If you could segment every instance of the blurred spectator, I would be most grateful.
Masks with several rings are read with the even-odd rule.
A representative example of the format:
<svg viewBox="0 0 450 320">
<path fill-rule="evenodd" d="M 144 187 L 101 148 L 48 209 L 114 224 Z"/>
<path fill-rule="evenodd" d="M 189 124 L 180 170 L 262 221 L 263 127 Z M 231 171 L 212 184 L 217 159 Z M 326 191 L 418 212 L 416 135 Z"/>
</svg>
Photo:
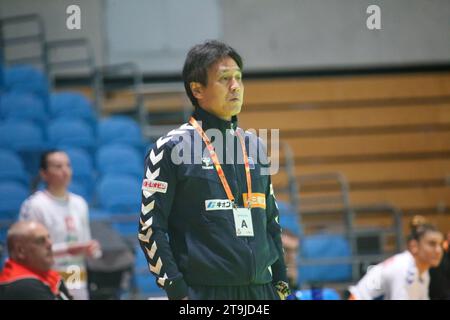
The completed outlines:
<svg viewBox="0 0 450 320">
<path fill-rule="evenodd" d="M 75 299 L 88 299 L 87 277 L 85 257 L 95 257 L 101 254 L 99 243 L 95 240 L 91 240 L 87 203 L 83 198 L 68 191 L 67 188 L 71 181 L 72 173 L 70 162 L 66 153 L 58 150 L 53 150 L 42 154 L 40 168 L 40 177 L 47 183 L 47 188 L 43 191 L 37 191 L 22 204 L 20 215 L 20 220 L 37 220 L 47 227 L 54 243 L 53 250 L 55 257 L 55 268 L 66 281 L 67 287 Z"/>
<path fill-rule="evenodd" d="M 430 295 L 430 299 L 435 300 L 450 300 L 450 255 L 449 250 L 450 236 L 450 232 L 448 232 L 446 241 L 444 241 L 443 248 L 444 252 L 443 257 L 439 266 L 435 268 L 430 269 L 430 286 L 429 291 Z"/>
<path fill-rule="evenodd" d="M 66 300 L 71 298 L 58 272 L 51 270 L 54 260 L 52 250 L 52 243 L 47 229 L 41 224 L 37 222 L 24 221 L 13 224 L 10 228 L 7 235 L 7 245 L 9 254 L 9 258 L 6 262 L 3 270 L 0 274 L 0 300 L 7 300 L 11 299 L 16 300 L 52 300 L 59 299 Z"/>
<path fill-rule="evenodd" d="M 408 249 L 402 253 L 398 254 L 375 266 L 369 269 L 365 276 L 361 279 L 357 285 L 350 287 L 350 300 L 370 300 L 374 299 L 395 300 L 429 300 L 429 289 L 430 280 L 429 269 L 438 266 L 442 257 L 442 248 L 443 236 L 434 225 L 426 223 L 422 216 L 416 216 L 411 223 L 411 233 L 408 239 Z"/>
<path fill-rule="evenodd" d="M 282 230 L 282 245 L 283 243 L 285 261 L 287 269 L 287 274 L 290 290 L 294 291 L 299 289 L 298 268 L 297 259 L 299 252 L 299 237 L 294 233 L 288 229 L 284 228 Z"/>
</svg>

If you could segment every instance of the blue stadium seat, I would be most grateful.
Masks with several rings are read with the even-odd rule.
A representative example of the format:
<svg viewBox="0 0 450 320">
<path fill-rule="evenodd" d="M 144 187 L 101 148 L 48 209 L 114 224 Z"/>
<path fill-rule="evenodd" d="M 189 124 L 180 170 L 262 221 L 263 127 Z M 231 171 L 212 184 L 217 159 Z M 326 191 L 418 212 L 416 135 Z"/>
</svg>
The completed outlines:
<svg viewBox="0 0 450 320">
<path fill-rule="evenodd" d="M 32 93 L 39 97 L 43 102 L 46 107 L 48 107 L 48 101 L 49 83 L 47 78 L 45 74 L 41 71 L 32 66 L 28 65 L 17 65 L 9 67 L 5 71 L 4 77 L 5 83 L 5 87 L 6 91 L 13 92 L 23 92 Z"/>
<path fill-rule="evenodd" d="M 82 186 L 85 193 L 85 199 L 89 202 L 91 202 L 95 185 L 95 171 L 93 165 L 91 156 L 84 150 L 79 148 L 73 148 L 67 147 L 61 149 L 66 152 L 70 160 L 72 169 L 72 182 Z"/>
<path fill-rule="evenodd" d="M 134 214 L 139 213 L 141 204 L 141 179 L 134 178 L 126 175 L 122 175 L 110 174 L 111 175 L 106 175 L 101 179 L 97 185 L 97 195 L 100 208 L 108 211 L 112 213 L 127 214 L 127 213 Z"/>
<path fill-rule="evenodd" d="M 19 151 L 42 151 L 46 146 L 44 138 L 44 134 L 41 128 L 32 122 L 23 120 L 8 120 L 0 124 L 0 147 L 14 150 Z"/>
<path fill-rule="evenodd" d="M 15 152 L 8 150 L 4 149 L 0 149 L 0 181 L 11 180 L 22 183 L 24 186 L 28 186 L 28 176 L 24 168 L 23 162 L 19 156 Z"/>
<path fill-rule="evenodd" d="M 87 150 L 92 151 L 96 144 L 96 140 L 94 134 L 93 128 L 85 122 L 81 120 L 73 119 L 56 119 L 52 121 L 48 127 L 48 134 L 49 142 L 52 147 L 78 147 L 83 148 Z"/>
<path fill-rule="evenodd" d="M 313 259 L 328 258 L 351 257 L 351 250 L 350 245 L 346 239 L 341 235 L 327 234 L 318 234 L 314 235 L 306 236 L 301 239 L 301 255 L 300 259 L 315 258 Z M 352 272 L 351 264 L 347 263 L 341 264 L 316 265 L 306 266 L 299 266 L 299 278 L 302 283 L 343 281 L 347 281 L 351 280 Z"/>
<path fill-rule="evenodd" d="M 286 229 L 290 231 L 299 237 L 302 235 L 302 229 L 298 221 L 298 216 L 297 218 L 296 212 L 291 206 L 289 203 L 282 201 L 277 201 L 277 203 L 279 211 L 279 222 L 282 229 Z"/>
<path fill-rule="evenodd" d="M 2 63 L 1 63 L 3 60 L 3 55 L 4 54 L 0 53 L 0 93 L 4 91 L 5 84 L 4 79 L 4 67 Z"/>
<path fill-rule="evenodd" d="M 6 250 L 6 245 L 7 233 L 9 226 L 5 224 L 0 226 L 0 246 L 3 246 L 3 250 L 5 250 Z M 1 247 L 0 249 L 0 271 L 2 267 L 4 262 L 4 261 L 1 260 L 1 258 L 5 259 L 5 256 L 1 257 Z M 4 254 L 6 253 L 3 251 L 3 255 Z"/>
<path fill-rule="evenodd" d="M 75 181 L 72 181 L 68 187 L 68 189 L 69 191 L 82 197 L 89 203 L 91 199 L 91 195 L 83 184 L 80 183 Z"/>
<path fill-rule="evenodd" d="M 89 219 L 92 221 L 108 221 L 111 219 L 111 215 L 108 211 L 96 208 L 89 207 Z"/>
<path fill-rule="evenodd" d="M 100 147 L 97 152 L 96 163 L 96 167 L 101 175 L 110 174 L 126 174 L 134 176 L 141 179 L 143 175 L 144 157 L 132 147 L 122 144 L 113 144 Z"/>
<path fill-rule="evenodd" d="M 15 151 L 20 155 L 27 173 L 32 176 L 36 175 L 38 172 L 41 152 L 47 148 L 47 144 L 44 137 L 44 133 L 41 127 L 30 121 L 9 120 L 4 122 L 0 123 L 0 148 L 10 149 Z"/>
<path fill-rule="evenodd" d="M 165 297 L 166 295 L 165 291 L 157 286 L 155 276 L 150 273 L 147 261 L 140 247 L 137 247 L 136 250 L 135 278 L 135 282 L 139 291 L 140 295 L 144 297 Z"/>
<path fill-rule="evenodd" d="M 77 182 L 71 181 L 71 182 L 68 187 L 68 190 L 73 193 L 82 197 L 88 202 L 89 202 L 89 196 L 90 196 L 84 185 Z M 36 189 L 41 191 L 46 189 L 47 187 L 46 183 L 44 181 L 40 181 L 38 184 Z"/>
<path fill-rule="evenodd" d="M 112 227 L 121 235 L 127 237 L 134 237 L 137 241 L 138 227 L 138 223 L 136 218 L 135 220 L 137 221 L 116 222 L 112 222 Z"/>
<path fill-rule="evenodd" d="M 98 129 L 99 135 L 99 144 L 104 145 L 112 143 L 121 143 L 134 146 L 140 150 L 142 150 L 144 144 L 143 142 L 141 130 L 139 126 L 135 121 L 128 117 L 124 116 L 113 116 L 100 120 Z"/>
<path fill-rule="evenodd" d="M 94 129 L 96 127 L 97 119 L 91 102 L 82 94 L 78 92 L 59 92 L 57 93 L 53 93 L 50 98 L 50 116 L 53 118 L 59 118 L 80 119 L 85 121 L 91 125 Z"/>
<path fill-rule="evenodd" d="M 21 206 L 23 202 L 29 195 L 29 190 L 20 183 L 13 181 L 0 181 L 0 218 L 5 219 L 16 219 L 18 215 Z"/>
<path fill-rule="evenodd" d="M 44 126 L 47 120 L 47 114 L 44 105 L 42 101 L 32 94 L 14 92 L 10 92 L 3 95 L 0 101 L 0 113 L 2 118 L 6 119 L 10 119 L 29 120 L 33 121 L 39 125 Z"/>
</svg>

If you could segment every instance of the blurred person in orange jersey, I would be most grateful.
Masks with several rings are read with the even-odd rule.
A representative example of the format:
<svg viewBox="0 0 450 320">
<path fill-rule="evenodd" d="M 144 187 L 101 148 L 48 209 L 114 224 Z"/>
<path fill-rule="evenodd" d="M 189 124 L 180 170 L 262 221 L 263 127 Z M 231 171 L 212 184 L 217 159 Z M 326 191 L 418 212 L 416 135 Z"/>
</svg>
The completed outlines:
<svg viewBox="0 0 450 320">
<path fill-rule="evenodd" d="M 7 238 L 7 244 L 9 255 L 2 272 L 0 274 L 0 300 L 65 300 L 72 298 L 67 290 L 61 277 L 57 272 L 51 269 L 54 261 L 50 236 L 46 228 L 38 222 L 30 221 L 22 221 L 12 225 L 8 231 Z"/>
</svg>

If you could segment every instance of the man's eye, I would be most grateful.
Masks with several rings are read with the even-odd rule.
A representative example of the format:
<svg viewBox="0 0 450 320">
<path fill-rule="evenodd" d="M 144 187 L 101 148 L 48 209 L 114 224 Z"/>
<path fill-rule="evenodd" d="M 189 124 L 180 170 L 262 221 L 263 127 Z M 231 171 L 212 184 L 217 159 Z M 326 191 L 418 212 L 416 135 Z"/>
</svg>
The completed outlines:
<svg viewBox="0 0 450 320">
<path fill-rule="evenodd" d="M 45 243 L 45 239 L 38 239 L 34 242 L 38 245 L 41 245 Z"/>
</svg>

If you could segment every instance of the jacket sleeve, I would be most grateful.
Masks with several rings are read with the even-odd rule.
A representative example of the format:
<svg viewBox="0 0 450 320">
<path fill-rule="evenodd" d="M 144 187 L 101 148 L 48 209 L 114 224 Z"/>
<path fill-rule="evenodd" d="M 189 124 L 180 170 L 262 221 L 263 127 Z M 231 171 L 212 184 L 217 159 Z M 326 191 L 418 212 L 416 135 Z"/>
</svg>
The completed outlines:
<svg viewBox="0 0 450 320">
<path fill-rule="evenodd" d="M 169 299 L 180 299 L 187 296 L 188 290 L 187 286 L 173 256 L 169 242 L 168 235 L 168 219 L 171 211 L 176 185 L 176 167 L 171 160 L 171 150 L 166 143 L 159 147 L 156 143 L 145 158 L 144 178 L 142 188 L 142 199 L 138 238 L 142 249 L 147 260 L 150 272 L 156 277 L 157 284 L 166 291 Z"/>
<path fill-rule="evenodd" d="M 276 283 L 280 281 L 288 282 L 287 276 L 287 272 L 285 263 L 284 258 L 284 252 L 281 239 L 281 228 L 279 224 L 279 213 L 278 208 L 273 190 L 270 175 L 269 180 L 268 186 L 266 192 L 266 201 L 267 223 L 267 227 L 269 235 L 271 236 L 276 247 L 278 254 L 278 260 L 272 265 L 272 269 L 273 283 Z"/>
<path fill-rule="evenodd" d="M 6 286 L 3 291 L 3 296 L 0 292 L 0 299 L 3 300 L 55 300 L 56 298 L 51 291 L 50 288 L 40 281 L 36 279 L 29 278 L 25 278 L 14 282 Z M 2 290 L 0 287 L 0 291 Z"/>
</svg>

